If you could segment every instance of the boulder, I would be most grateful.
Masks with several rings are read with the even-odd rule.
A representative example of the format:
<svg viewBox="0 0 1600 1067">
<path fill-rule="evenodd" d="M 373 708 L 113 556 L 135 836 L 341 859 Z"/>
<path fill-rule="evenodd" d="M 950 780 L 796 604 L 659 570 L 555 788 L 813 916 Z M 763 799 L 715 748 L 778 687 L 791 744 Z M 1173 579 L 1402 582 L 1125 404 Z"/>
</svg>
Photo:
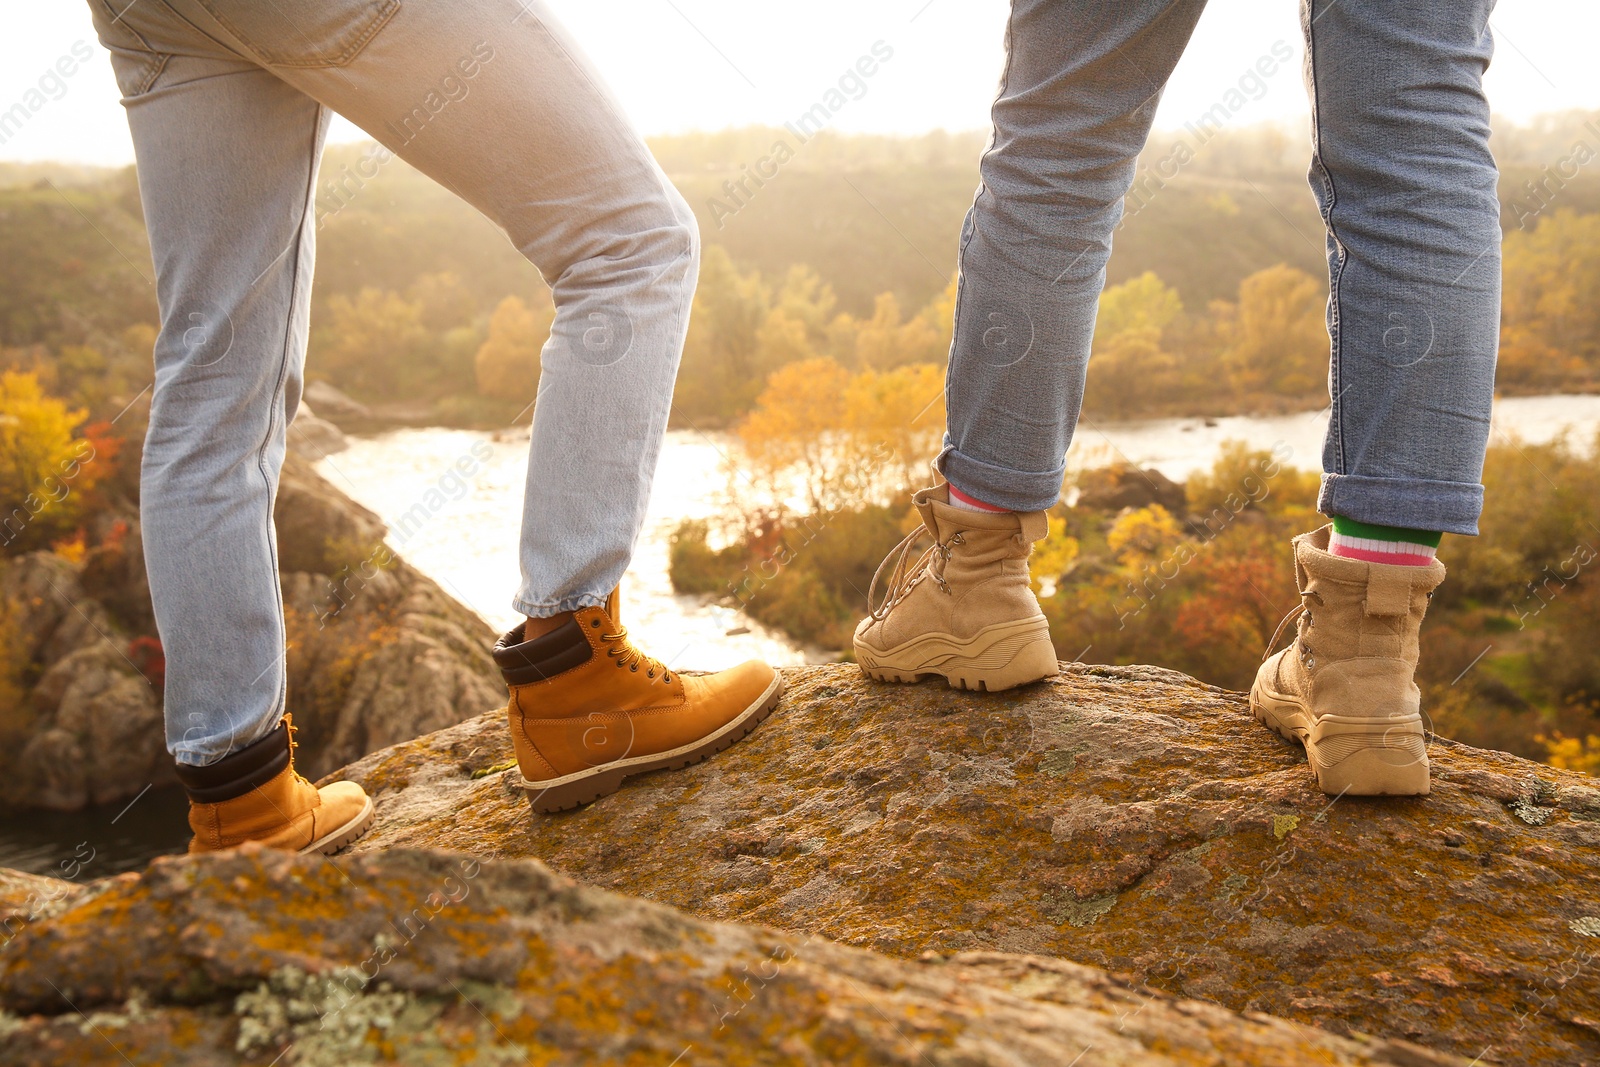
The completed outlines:
<svg viewBox="0 0 1600 1067">
<path fill-rule="evenodd" d="M 291 453 L 283 466 L 273 518 L 278 537 L 278 550 L 281 572 L 312 572 L 337 576 L 343 568 L 359 566 L 382 542 L 387 531 L 380 517 L 345 496 L 314 471 L 311 459 Z"/>
<path fill-rule="evenodd" d="M 301 729 L 298 763 L 305 773 L 319 775 L 373 750 L 453 724 L 504 697 L 489 651 L 495 636 L 486 623 L 445 593 L 437 584 L 383 548 L 383 522 L 319 477 L 305 458 L 291 455 L 285 465 L 275 514 L 290 640 L 290 706 Z M 0 616 L 20 646 L 9 650 L 28 684 L 25 699 L 3 716 L 8 745 L 0 753 L 0 806 L 71 810 L 133 797 L 149 786 L 176 782 L 165 748 L 161 702 L 165 663 L 155 631 L 136 518 L 130 514 L 119 536 L 92 547 L 80 563 L 46 551 L 0 561 Z"/>
<path fill-rule="evenodd" d="M 1158 504 L 1175 516 L 1183 516 L 1188 511 L 1185 486 L 1170 479 L 1154 468 L 1142 469 L 1125 462 L 1081 471 L 1076 476 L 1077 495 L 1073 506 L 1104 511 L 1114 514 L 1126 508 L 1142 508 Z"/>
<path fill-rule="evenodd" d="M 342 419 L 369 419 L 372 414 L 369 408 L 327 382 L 318 380 L 307 383 L 302 395 L 302 403 L 312 405 L 326 417 L 336 422 Z"/>
<path fill-rule="evenodd" d="M 758 731 L 731 749 L 687 770 L 641 777 L 585 809 L 535 817 L 518 788 L 505 721 L 498 711 L 368 756 L 342 772 L 377 796 L 378 824 L 356 849 L 463 848 L 482 858 L 537 857 L 565 874 L 718 921 L 738 920 L 822 936 L 903 959 L 974 952 L 1073 960 L 1181 995 L 1349 1034 L 1374 1034 L 1489 1063 L 1600 1064 L 1600 987 L 1591 979 L 1600 942 L 1600 794 L 1586 776 L 1441 740 L 1433 742 L 1434 789 L 1426 798 L 1330 798 L 1317 791 L 1302 752 L 1252 721 L 1245 698 L 1157 668 L 1069 665 L 1057 679 L 1000 695 L 951 691 L 941 684 L 881 686 L 845 666 L 789 668 L 785 701 Z"/>
<path fill-rule="evenodd" d="M 347 439 L 337 425 L 316 415 L 307 404 L 302 402 L 288 428 L 287 443 L 290 450 L 314 461 L 345 450 L 349 447 Z"/>
<path fill-rule="evenodd" d="M 231 853 L 157 860 L 148 870 L 66 894 L 11 930 L 0 952 L 0 1064 L 36 1067 L 98 1063 L 345 1065 L 363 1064 L 606 1065 L 662 1064 L 891 1065 L 938 1067 L 1241 1064 L 1425 1067 L 1465 1063 L 1397 1040 L 1346 1037 L 1171 996 L 1062 960 L 986 951 L 910 962 L 766 927 L 710 922 L 668 907 L 577 884 L 533 860 L 478 861 L 461 853 L 404 849 L 330 860 L 250 848 Z M 17 887 L 37 899 L 38 885 Z"/>
</svg>

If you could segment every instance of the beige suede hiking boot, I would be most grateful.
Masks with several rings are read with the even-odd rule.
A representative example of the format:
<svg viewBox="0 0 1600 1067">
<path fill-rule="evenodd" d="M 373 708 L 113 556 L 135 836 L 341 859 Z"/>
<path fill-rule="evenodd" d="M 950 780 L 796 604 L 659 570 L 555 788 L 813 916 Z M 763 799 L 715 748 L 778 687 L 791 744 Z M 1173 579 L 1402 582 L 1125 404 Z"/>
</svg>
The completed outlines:
<svg viewBox="0 0 1600 1067">
<path fill-rule="evenodd" d="M 334 853 L 364 834 L 374 820 L 374 804 L 357 782 L 338 781 L 319 788 L 297 774 L 293 762 L 293 723 L 287 713 L 276 728 L 263 738 L 213 764 L 201 767 L 178 765 L 177 774 L 190 799 L 189 821 L 193 834 L 188 851 L 192 853 L 216 851 L 251 842 L 302 853 Z"/>
<path fill-rule="evenodd" d="M 619 593 L 613 591 L 606 606 L 583 608 L 550 633 L 524 641 L 522 625 L 502 637 L 492 653 L 510 690 L 507 713 L 522 786 L 534 810 L 542 814 L 568 810 L 619 790 L 625 778 L 653 771 L 686 767 L 725 749 L 752 732 L 775 709 L 783 690 L 783 677 L 765 663 L 752 660 L 721 672 L 680 674 L 634 647 L 620 621 Z"/>
<path fill-rule="evenodd" d="M 912 498 L 924 526 L 906 537 L 877 570 L 870 595 L 891 558 L 896 560 L 883 603 L 873 608 L 854 633 L 856 660 L 867 675 L 882 681 L 912 682 L 929 675 L 942 675 L 953 688 L 1000 691 L 1057 674 L 1058 665 L 1046 620 L 1029 585 L 1028 558 L 1033 544 L 1049 532 L 1044 512 L 985 513 L 958 508 L 949 504 L 948 487 L 944 484 L 917 492 Z M 911 546 L 926 532 L 935 543 L 908 566 Z"/>
<path fill-rule="evenodd" d="M 1286 738 L 1302 743 L 1321 790 L 1331 795 L 1426 795 L 1430 790 L 1430 768 L 1415 671 L 1418 660 L 1420 626 L 1432 593 L 1445 577 L 1445 566 L 1437 560 L 1425 567 L 1373 563 L 1331 555 L 1327 550 L 1331 525 L 1293 539 L 1296 574 L 1302 601 L 1279 626 L 1250 693 L 1254 717 Z M 1272 654 L 1285 625 L 1297 619 L 1296 639 L 1288 649 Z"/>
</svg>

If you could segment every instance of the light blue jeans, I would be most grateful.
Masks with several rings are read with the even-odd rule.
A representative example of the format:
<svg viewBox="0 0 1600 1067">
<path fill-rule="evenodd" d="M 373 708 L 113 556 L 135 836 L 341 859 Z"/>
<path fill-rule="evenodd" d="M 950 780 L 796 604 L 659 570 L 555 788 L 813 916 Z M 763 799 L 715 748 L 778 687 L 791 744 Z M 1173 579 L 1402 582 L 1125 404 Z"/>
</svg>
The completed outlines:
<svg viewBox="0 0 1600 1067">
<path fill-rule="evenodd" d="M 1492 51 L 1488 21 L 1494 0 L 1307 0 L 1302 6 L 1307 82 L 1313 105 L 1311 184 L 1325 221 L 1330 286 L 1331 420 L 1324 451 L 1320 510 L 1377 525 L 1476 534 L 1498 338 L 1500 282 L 1498 203 L 1482 78 Z M 1042 510 L 1057 501 L 1081 402 L 1097 307 L 1112 237 L 1163 87 L 1204 7 L 1204 0 L 1013 0 L 1007 35 L 1008 56 L 977 193 L 961 238 L 959 294 L 947 390 L 948 431 L 938 464 L 951 483 L 980 500 L 1018 510 Z"/>
<path fill-rule="evenodd" d="M 207 764 L 265 735 L 285 710 L 285 634 L 272 512 L 287 430 L 300 398 L 313 262 L 319 160 L 331 112 L 339 113 L 494 220 L 551 285 L 556 313 L 537 388 L 516 609 L 537 617 L 601 603 L 622 577 L 639 534 L 664 432 L 698 269 L 696 221 L 577 46 L 538 0 L 90 0 L 102 44 L 110 49 L 133 136 L 162 318 L 141 489 L 143 536 L 155 613 L 167 660 L 165 701 L 168 746 L 181 763 Z"/>
</svg>

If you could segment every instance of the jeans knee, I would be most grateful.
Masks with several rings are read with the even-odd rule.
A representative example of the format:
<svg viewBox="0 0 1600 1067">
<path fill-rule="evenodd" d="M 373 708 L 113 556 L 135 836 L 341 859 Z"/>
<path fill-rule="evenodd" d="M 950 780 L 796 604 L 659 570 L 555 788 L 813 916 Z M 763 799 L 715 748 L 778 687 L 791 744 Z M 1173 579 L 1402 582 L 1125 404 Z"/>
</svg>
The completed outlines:
<svg viewBox="0 0 1600 1067">
<path fill-rule="evenodd" d="M 687 269 L 688 287 L 692 291 L 698 274 L 702 247 L 698 221 L 687 201 L 675 187 L 668 183 L 665 188 L 667 204 L 675 219 L 666 241 L 673 253 L 672 262 L 685 261 Z"/>
</svg>

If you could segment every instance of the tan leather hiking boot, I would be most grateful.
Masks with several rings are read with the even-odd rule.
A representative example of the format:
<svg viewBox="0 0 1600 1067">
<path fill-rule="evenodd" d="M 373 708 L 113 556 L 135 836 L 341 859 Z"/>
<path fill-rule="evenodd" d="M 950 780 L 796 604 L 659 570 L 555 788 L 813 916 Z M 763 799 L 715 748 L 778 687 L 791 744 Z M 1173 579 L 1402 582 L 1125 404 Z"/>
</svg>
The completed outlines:
<svg viewBox="0 0 1600 1067">
<path fill-rule="evenodd" d="M 1251 691 L 1251 707 L 1256 718 L 1285 737 L 1302 743 L 1321 790 L 1331 795 L 1426 795 L 1430 789 L 1430 765 L 1414 675 L 1418 659 L 1420 625 L 1433 591 L 1445 578 L 1445 566 L 1436 560 L 1426 567 L 1379 564 L 1331 555 L 1327 550 L 1331 526 L 1293 538 L 1296 574 L 1303 602 L 1278 627 L 1297 619 L 1296 641 L 1275 656 L 1276 633 Z"/>
<path fill-rule="evenodd" d="M 358 783 L 342 781 L 318 788 L 296 773 L 293 763 L 293 724 L 286 714 L 277 727 L 263 738 L 213 764 L 201 767 L 179 765 L 177 773 L 190 798 L 189 822 L 194 834 L 189 846 L 189 853 L 215 851 L 253 841 L 272 847 L 307 853 L 333 853 L 361 836 L 373 823 L 374 805 Z"/>
<path fill-rule="evenodd" d="M 883 681 L 910 682 L 931 675 L 942 675 L 952 687 L 993 691 L 1004 690 L 1056 674 L 1059 667 L 1046 620 L 1029 585 L 1027 561 L 1033 543 L 1048 533 L 1045 513 L 984 513 L 951 506 L 947 485 L 917 491 L 912 500 L 922 518 L 924 528 L 913 532 L 885 559 L 873 581 L 873 592 L 890 559 L 896 560 L 884 601 L 872 610 L 854 632 L 855 659 L 867 675 Z M 908 566 L 911 547 L 926 532 L 935 542 Z"/>
<path fill-rule="evenodd" d="M 535 812 L 560 812 L 617 791 L 626 777 L 660 769 L 676 769 L 702 760 L 748 735 L 777 706 L 783 679 L 770 666 L 754 660 L 715 674 L 679 674 L 634 648 L 620 622 L 619 595 L 614 591 L 605 607 L 580 608 L 567 623 L 531 641 L 522 641 L 521 626 L 503 636 L 493 652 L 509 687 L 508 718 L 522 780 Z"/>
</svg>

